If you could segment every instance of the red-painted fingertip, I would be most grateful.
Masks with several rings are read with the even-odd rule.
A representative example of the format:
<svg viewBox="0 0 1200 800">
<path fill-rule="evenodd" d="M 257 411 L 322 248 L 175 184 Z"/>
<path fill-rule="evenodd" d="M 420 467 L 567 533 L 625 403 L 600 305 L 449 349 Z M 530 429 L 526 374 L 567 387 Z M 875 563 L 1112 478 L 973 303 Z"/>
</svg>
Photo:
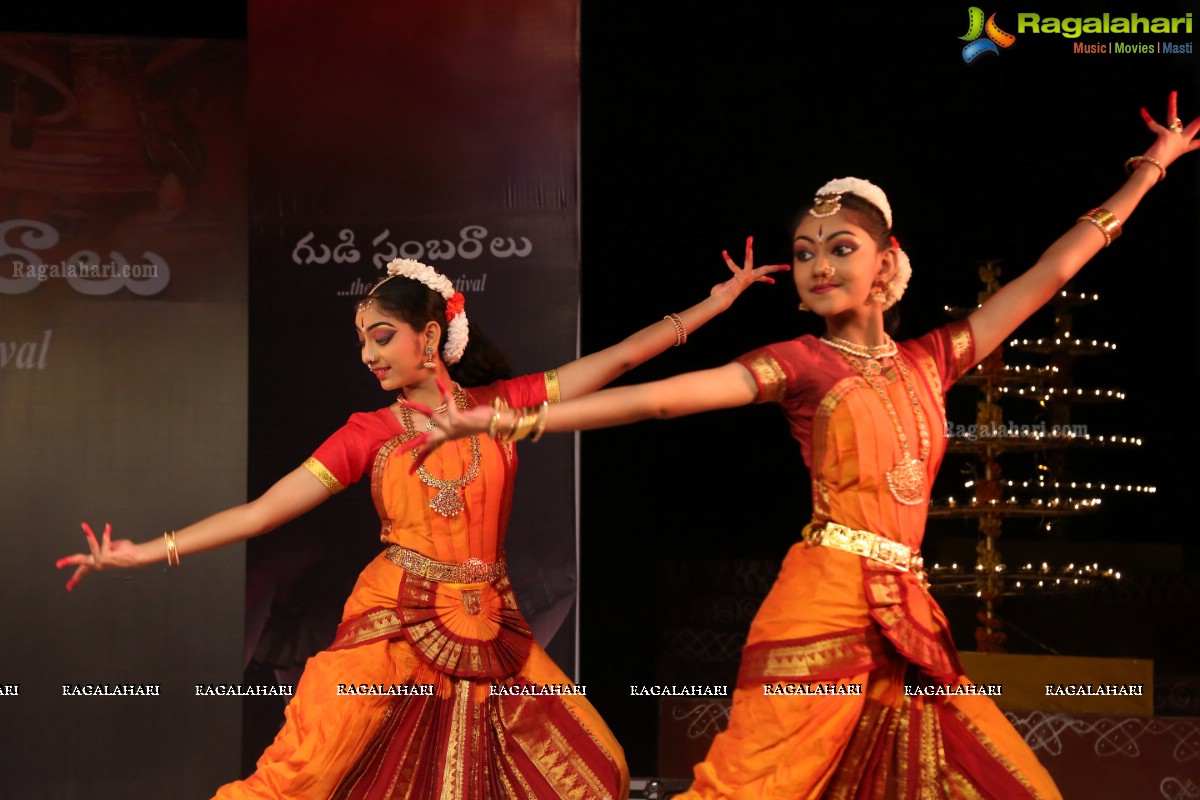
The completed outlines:
<svg viewBox="0 0 1200 800">
<path fill-rule="evenodd" d="M 1153 122 L 1151 115 L 1145 107 L 1140 108 L 1140 114 L 1143 119 L 1147 122 Z"/>
<path fill-rule="evenodd" d="M 71 581 L 66 584 L 66 589 L 69 593 L 73 590 L 75 583 L 74 581 Z"/>
<path fill-rule="evenodd" d="M 764 277 L 762 280 L 767 283 L 772 284 L 776 283 L 774 279 L 769 277 Z"/>
<path fill-rule="evenodd" d="M 722 250 L 722 254 L 727 260 L 729 257 L 728 253 L 726 250 Z"/>
<path fill-rule="evenodd" d="M 752 245 L 753 243 L 753 236 L 748 236 L 747 239 L 747 245 Z"/>
</svg>

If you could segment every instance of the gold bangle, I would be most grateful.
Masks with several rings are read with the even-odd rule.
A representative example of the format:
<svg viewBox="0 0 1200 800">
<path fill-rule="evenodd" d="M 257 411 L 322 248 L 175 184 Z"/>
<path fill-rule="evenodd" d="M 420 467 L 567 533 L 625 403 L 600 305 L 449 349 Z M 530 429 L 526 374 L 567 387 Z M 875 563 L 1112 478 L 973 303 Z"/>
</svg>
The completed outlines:
<svg viewBox="0 0 1200 800">
<path fill-rule="evenodd" d="M 1086 221 L 1096 226 L 1105 238 L 1105 248 L 1109 245 L 1122 234 L 1122 221 L 1110 211 L 1102 207 L 1098 207 L 1077 218 L 1077 222 Z"/>
<path fill-rule="evenodd" d="M 488 427 L 488 434 L 489 438 L 495 438 L 497 434 L 502 408 L 507 406 L 501 397 L 497 396 L 492 400 L 493 414 Z"/>
<path fill-rule="evenodd" d="M 514 410 L 516 415 L 513 423 L 505 435 L 500 438 L 503 443 L 512 443 L 525 438 L 531 433 L 538 419 L 538 407 L 526 407 Z"/>
<path fill-rule="evenodd" d="M 180 561 L 175 539 L 175 531 L 168 531 L 163 533 L 166 546 L 168 566 L 178 566 Z"/>
<path fill-rule="evenodd" d="M 677 313 L 671 313 L 666 315 L 663 319 L 667 320 L 676 331 L 676 342 L 673 347 L 679 347 L 679 345 L 688 343 L 688 329 L 684 328 L 683 320 Z"/>
<path fill-rule="evenodd" d="M 507 443 L 515 441 L 514 437 L 521 422 L 523 409 L 519 408 L 512 409 L 514 415 L 512 421 L 509 423 L 506 431 L 500 435 L 500 441 Z"/>
<path fill-rule="evenodd" d="M 542 436 L 545 430 L 548 414 L 549 402 L 544 402 L 537 408 L 537 418 L 533 433 L 530 438 L 531 442 L 537 442 Z"/>
<path fill-rule="evenodd" d="M 527 407 L 522 409 L 522 415 L 521 420 L 513 437 L 513 441 L 518 441 L 529 436 L 537 423 L 538 415 L 537 407 Z"/>
<path fill-rule="evenodd" d="M 1127 174 L 1132 174 L 1141 163 L 1148 163 L 1158 168 L 1160 174 L 1157 182 L 1161 182 L 1166 176 L 1166 169 L 1159 161 L 1149 156 L 1139 155 L 1127 159 L 1124 165 L 1125 170 Z"/>
</svg>

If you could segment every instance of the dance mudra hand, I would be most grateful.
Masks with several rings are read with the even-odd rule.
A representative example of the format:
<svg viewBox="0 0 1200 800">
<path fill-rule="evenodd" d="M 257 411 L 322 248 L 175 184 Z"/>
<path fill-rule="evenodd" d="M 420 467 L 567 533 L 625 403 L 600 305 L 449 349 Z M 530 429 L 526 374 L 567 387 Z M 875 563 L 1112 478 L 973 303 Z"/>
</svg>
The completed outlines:
<svg viewBox="0 0 1200 800">
<path fill-rule="evenodd" d="M 1171 92 L 1168 98 L 1166 124 L 1159 124 L 1145 108 L 1141 109 L 1140 113 L 1149 130 L 1157 135 L 1157 139 L 1145 153 L 1145 157 L 1155 159 L 1164 169 L 1181 155 L 1200 149 L 1200 142 L 1194 139 L 1200 131 L 1200 116 L 1184 127 L 1177 114 L 1177 92 Z"/>
<path fill-rule="evenodd" d="M 459 411 L 447 387 L 438 381 L 439 390 L 447 406 L 447 412 L 435 416 L 432 408 L 409 401 L 401 401 L 401 405 L 424 415 L 434 423 L 434 430 L 423 433 L 405 442 L 405 448 L 419 451 L 409 472 L 415 472 L 431 453 L 447 441 L 485 432 L 496 433 L 491 429 L 496 410 L 487 406 L 478 406 L 466 412 Z M 732 275 L 729 279 L 713 287 L 710 296 L 723 300 L 723 304 L 727 309 L 745 289 L 756 282 L 774 284 L 772 273 L 791 270 L 791 264 L 777 264 L 754 267 L 753 236 L 746 238 L 744 263 L 739 266 L 725 250 L 722 255 Z"/>
<path fill-rule="evenodd" d="M 59 559 L 56 563 L 56 568 L 78 566 L 65 588 L 70 592 L 89 572 L 112 568 L 125 568 L 139 566 L 139 552 L 135 543 L 130 540 L 111 541 L 111 524 L 106 525 L 99 542 L 89 525 L 85 522 L 82 526 L 91 553 L 85 554 L 81 553 Z"/>
<path fill-rule="evenodd" d="M 424 405 L 405 400 L 400 401 L 401 405 L 426 416 L 435 426 L 434 430 L 423 433 L 403 443 L 405 449 L 418 449 L 419 451 L 409 471 L 415 473 L 431 453 L 449 440 L 464 438 L 473 434 L 485 433 L 489 430 L 495 411 L 491 406 L 479 405 L 465 412 L 458 409 L 450 389 L 439 380 L 437 384 L 446 408 L 445 412 L 435 414 L 435 410 Z"/>
<path fill-rule="evenodd" d="M 727 251 L 722 251 L 722 255 L 728 267 L 733 274 L 731 278 L 713 287 L 710 294 L 715 297 L 727 296 L 729 303 L 733 302 L 747 287 L 756 282 L 772 284 L 776 281 L 769 277 L 771 273 L 790 270 L 791 264 L 779 264 L 754 267 L 753 254 L 753 236 L 746 239 L 744 266 L 740 266 L 730 257 Z"/>
</svg>

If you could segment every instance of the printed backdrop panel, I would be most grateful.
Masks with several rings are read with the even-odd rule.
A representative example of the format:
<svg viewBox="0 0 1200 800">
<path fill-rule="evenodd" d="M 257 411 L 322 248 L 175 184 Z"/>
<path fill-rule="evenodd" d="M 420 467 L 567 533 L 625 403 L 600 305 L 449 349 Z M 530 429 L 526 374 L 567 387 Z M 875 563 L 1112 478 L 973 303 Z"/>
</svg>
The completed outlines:
<svg viewBox="0 0 1200 800">
<path fill-rule="evenodd" d="M 195 684 L 241 682 L 237 635 L 243 618 L 243 548 L 186 557 L 178 568 L 155 567 L 89 576 L 69 594 L 63 588 L 71 572 L 52 569 L 56 558 L 87 548 L 79 524 L 86 519 L 98 532 L 112 522 L 115 537 L 142 541 L 244 499 L 246 435 L 246 294 L 245 45 L 218 41 L 8 34 L 0 37 L 0 293 L 0 498 L 5 532 L 0 565 L 0 623 L 5 732 L 0 752 L 5 797 L 204 797 L 238 771 L 240 704 L 233 699 L 196 697 Z"/>
</svg>

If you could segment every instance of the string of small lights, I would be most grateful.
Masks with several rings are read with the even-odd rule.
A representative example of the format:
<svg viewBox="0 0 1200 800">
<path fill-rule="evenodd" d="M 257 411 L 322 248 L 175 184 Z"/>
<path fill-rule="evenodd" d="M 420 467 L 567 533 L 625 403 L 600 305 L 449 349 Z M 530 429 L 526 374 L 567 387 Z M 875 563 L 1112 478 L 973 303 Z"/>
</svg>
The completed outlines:
<svg viewBox="0 0 1200 800">
<path fill-rule="evenodd" d="M 1016 568 L 1006 564 L 997 546 L 1004 518 L 1034 519 L 1041 531 L 1050 532 L 1057 526 L 1055 521 L 1100 510 L 1106 497 L 1154 495 L 1157 487 L 1142 484 L 1069 478 L 1063 474 L 1065 451 L 1077 448 L 1136 448 L 1144 444 L 1140 436 L 1091 433 L 1086 425 L 1071 425 L 1070 408 L 1076 405 L 1125 401 L 1126 393 L 1118 387 L 1083 387 L 1074 385 L 1072 368 L 1075 358 L 1115 353 L 1116 343 L 1072 334 L 1071 309 L 1099 302 L 1099 294 L 1062 290 L 1052 301 L 1056 332 L 1050 337 L 1009 339 L 1006 349 L 1046 357 L 1046 363 L 1005 364 L 1002 348 L 990 354 L 957 383 L 973 387 L 982 394 L 974 425 L 946 424 L 947 454 L 976 455 L 975 476 L 963 482 L 964 495 L 932 499 L 927 510 L 930 518 L 976 519 L 980 534 L 975 565 L 935 564 L 925 571 L 933 593 L 974 596 L 982 601 L 976 632 L 977 647 L 984 651 L 1003 651 L 1006 638 L 998 611 L 1001 597 L 1030 593 L 1041 594 L 1075 592 L 1120 579 L 1121 573 L 1114 568 L 1101 569 L 1098 563 L 1061 566 L 1025 564 Z M 1040 408 L 1037 423 L 1005 422 L 999 402 L 1006 399 L 1036 402 Z M 1038 454 L 1032 478 L 1002 477 L 1001 455 L 1023 453 Z M 980 305 L 999 288 L 1000 269 L 992 261 L 979 268 L 986 288 L 979 296 Z M 954 318 L 963 318 L 973 309 L 945 308 Z"/>
</svg>

